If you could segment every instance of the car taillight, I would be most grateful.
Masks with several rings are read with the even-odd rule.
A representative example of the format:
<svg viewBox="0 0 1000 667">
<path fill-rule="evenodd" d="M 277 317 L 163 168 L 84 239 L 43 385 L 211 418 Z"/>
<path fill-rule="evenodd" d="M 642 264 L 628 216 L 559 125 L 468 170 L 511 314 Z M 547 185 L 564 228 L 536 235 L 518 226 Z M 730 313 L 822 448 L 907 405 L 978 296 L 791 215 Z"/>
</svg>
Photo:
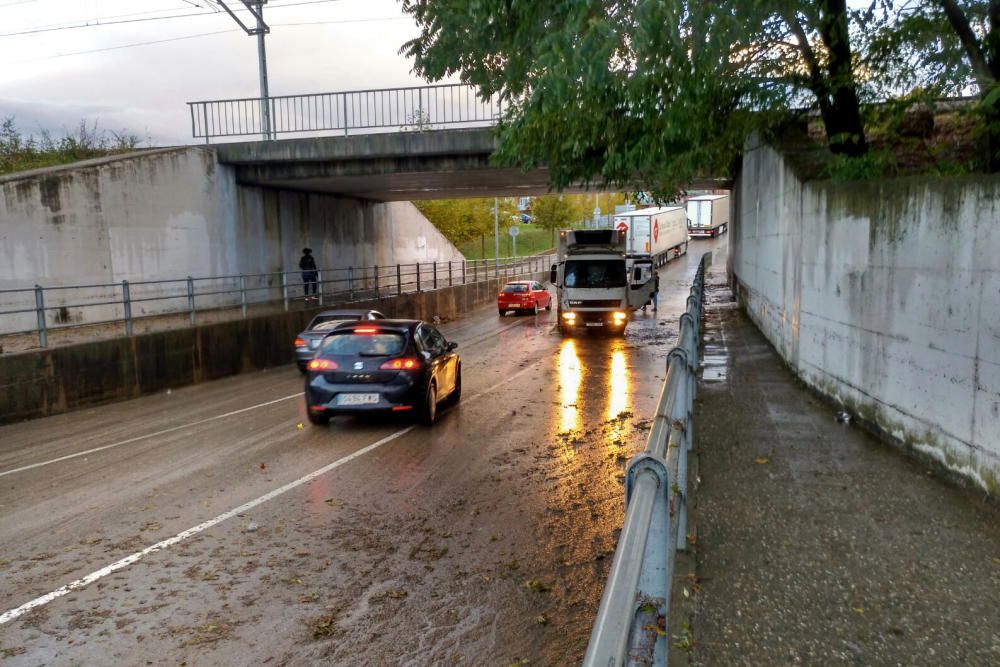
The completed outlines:
<svg viewBox="0 0 1000 667">
<path fill-rule="evenodd" d="M 307 346 L 307 343 L 305 339 L 298 337 L 294 339 L 294 346 L 299 347 L 303 347 Z"/>
<path fill-rule="evenodd" d="M 334 370 L 339 368 L 338 364 L 334 361 L 325 359 L 313 359 L 308 364 L 308 370 Z"/>
<path fill-rule="evenodd" d="M 381 364 L 380 369 L 385 370 L 413 370 L 419 368 L 419 360 L 415 358 L 400 358 L 398 359 L 392 359 Z"/>
</svg>

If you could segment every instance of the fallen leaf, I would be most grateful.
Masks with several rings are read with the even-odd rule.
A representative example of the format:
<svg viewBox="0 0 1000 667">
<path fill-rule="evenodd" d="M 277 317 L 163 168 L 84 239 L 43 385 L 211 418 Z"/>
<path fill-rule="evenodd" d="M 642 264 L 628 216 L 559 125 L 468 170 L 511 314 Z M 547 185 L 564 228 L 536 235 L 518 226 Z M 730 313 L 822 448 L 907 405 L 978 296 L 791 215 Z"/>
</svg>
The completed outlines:
<svg viewBox="0 0 1000 667">
<path fill-rule="evenodd" d="M 865 611 L 863 607 L 856 607 L 851 609 L 857 613 L 863 615 Z"/>
<path fill-rule="evenodd" d="M 760 465 L 767 464 L 769 463 L 769 459 L 767 457 L 763 456 L 759 456 L 755 459 L 755 463 Z"/>
<path fill-rule="evenodd" d="M 543 593 L 551 591 L 551 586 L 539 580 L 528 580 L 525 584 L 526 587 L 534 591 L 539 593 Z"/>
<path fill-rule="evenodd" d="M 259 467 L 261 470 L 265 470 L 266 468 L 266 464 L 262 462 Z"/>
<path fill-rule="evenodd" d="M 296 427 L 298 430 L 302 430 L 304 428 L 302 423 L 300 422 L 299 422 Z"/>
<path fill-rule="evenodd" d="M 540 615 L 536 617 L 536 623 L 540 625 L 547 625 L 549 621 L 545 614 L 540 614 Z"/>
</svg>

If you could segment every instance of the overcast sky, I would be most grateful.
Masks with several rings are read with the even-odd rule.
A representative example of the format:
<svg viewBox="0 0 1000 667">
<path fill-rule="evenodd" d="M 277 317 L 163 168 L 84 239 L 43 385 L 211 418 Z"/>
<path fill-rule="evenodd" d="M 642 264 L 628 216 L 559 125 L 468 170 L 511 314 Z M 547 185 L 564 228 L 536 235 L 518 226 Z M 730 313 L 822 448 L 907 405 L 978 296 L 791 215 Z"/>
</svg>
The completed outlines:
<svg viewBox="0 0 1000 667">
<path fill-rule="evenodd" d="M 187 101 L 258 96 L 257 39 L 246 35 L 228 14 L 213 11 L 214 4 L 205 0 L 0 0 L 0 118 L 15 115 L 18 128 L 29 134 L 45 128 L 59 135 L 84 119 L 98 122 L 101 129 L 132 132 L 155 146 L 192 143 Z M 424 83 L 410 73 L 412 63 L 396 53 L 401 44 L 418 33 L 413 21 L 402 14 L 398 0 L 269 0 L 264 17 L 272 29 L 266 40 L 270 93 L 276 95 L 415 85 Z M 226 0 L 230 7 L 242 6 L 239 0 Z M 194 15 L 181 18 L 156 18 L 183 14 Z M 246 23 L 253 19 L 245 12 L 240 14 Z M 67 29 L 47 30 L 55 27 L 84 26 Z"/>
</svg>

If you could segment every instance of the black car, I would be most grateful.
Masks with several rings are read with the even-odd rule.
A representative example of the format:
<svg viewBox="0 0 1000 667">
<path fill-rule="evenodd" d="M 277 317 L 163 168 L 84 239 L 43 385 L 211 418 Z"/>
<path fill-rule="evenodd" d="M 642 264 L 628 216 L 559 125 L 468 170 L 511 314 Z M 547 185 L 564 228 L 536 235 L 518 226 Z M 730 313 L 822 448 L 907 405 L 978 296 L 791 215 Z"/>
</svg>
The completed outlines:
<svg viewBox="0 0 1000 667">
<path fill-rule="evenodd" d="M 422 422 L 429 425 L 435 421 L 439 402 L 457 403 L 461 395 L 461 361 L 454 342 L 448 342 L 436 328 L 418 320 L 379 320 L 340 325 L 324 337 L 315 355 L 308 363 L 305 391 L 306 410 L 311 423 L 326 425 L 334 415 L 397 412 L 411 412 Z"/>
<path fill-rule="evenodd" d="M 343 323 L 354 321 L 382 320 L 386 317 L 381 313 L 374 310 L 342 309 L 322 311 L 313 318 L 304 330 L 297 335 L 294 342 L 296 359 L 300 371 L 305 372 L 307 364 L 312 358 L 320 344 L 321 340 L 333 329 Z"/>
</svg>

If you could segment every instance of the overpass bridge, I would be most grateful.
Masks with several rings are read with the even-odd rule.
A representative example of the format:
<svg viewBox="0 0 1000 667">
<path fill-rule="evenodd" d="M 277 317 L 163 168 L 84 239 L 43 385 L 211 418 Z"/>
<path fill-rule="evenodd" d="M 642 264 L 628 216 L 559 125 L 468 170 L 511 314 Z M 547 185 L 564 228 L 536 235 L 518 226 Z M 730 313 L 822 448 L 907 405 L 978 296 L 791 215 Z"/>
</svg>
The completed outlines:
<svg viewBox="0 0 1000 667">
<path fill-rule="evenodd" d="M 548 172 L 545 168 L 528 170 L 495 164 L 492 157 L 498 143 L 493 129 L 503 113 L 499 98 L 481 99 L 472 87 L 456 84 L 412 88 L 383 89 L 258 98 L 189 102 L 193 137 L 209 141 L 241 139 L 248 136 L 262 136 L 260 140 L 216 144 L 219 162 L 234 167 L 239 184 L 329 194 L 382 202 L 475 197 L 544 195 L 549 192 Z M 708 176 L 691 184 L 692 189 L 729 189 L 731 180 Z M 602 189 L 594 184 L 579 184 L 563 192 L 580 193 Z M 271 120 L 267 123 L 262 120 L 265 107 Z"/>
</svg>

